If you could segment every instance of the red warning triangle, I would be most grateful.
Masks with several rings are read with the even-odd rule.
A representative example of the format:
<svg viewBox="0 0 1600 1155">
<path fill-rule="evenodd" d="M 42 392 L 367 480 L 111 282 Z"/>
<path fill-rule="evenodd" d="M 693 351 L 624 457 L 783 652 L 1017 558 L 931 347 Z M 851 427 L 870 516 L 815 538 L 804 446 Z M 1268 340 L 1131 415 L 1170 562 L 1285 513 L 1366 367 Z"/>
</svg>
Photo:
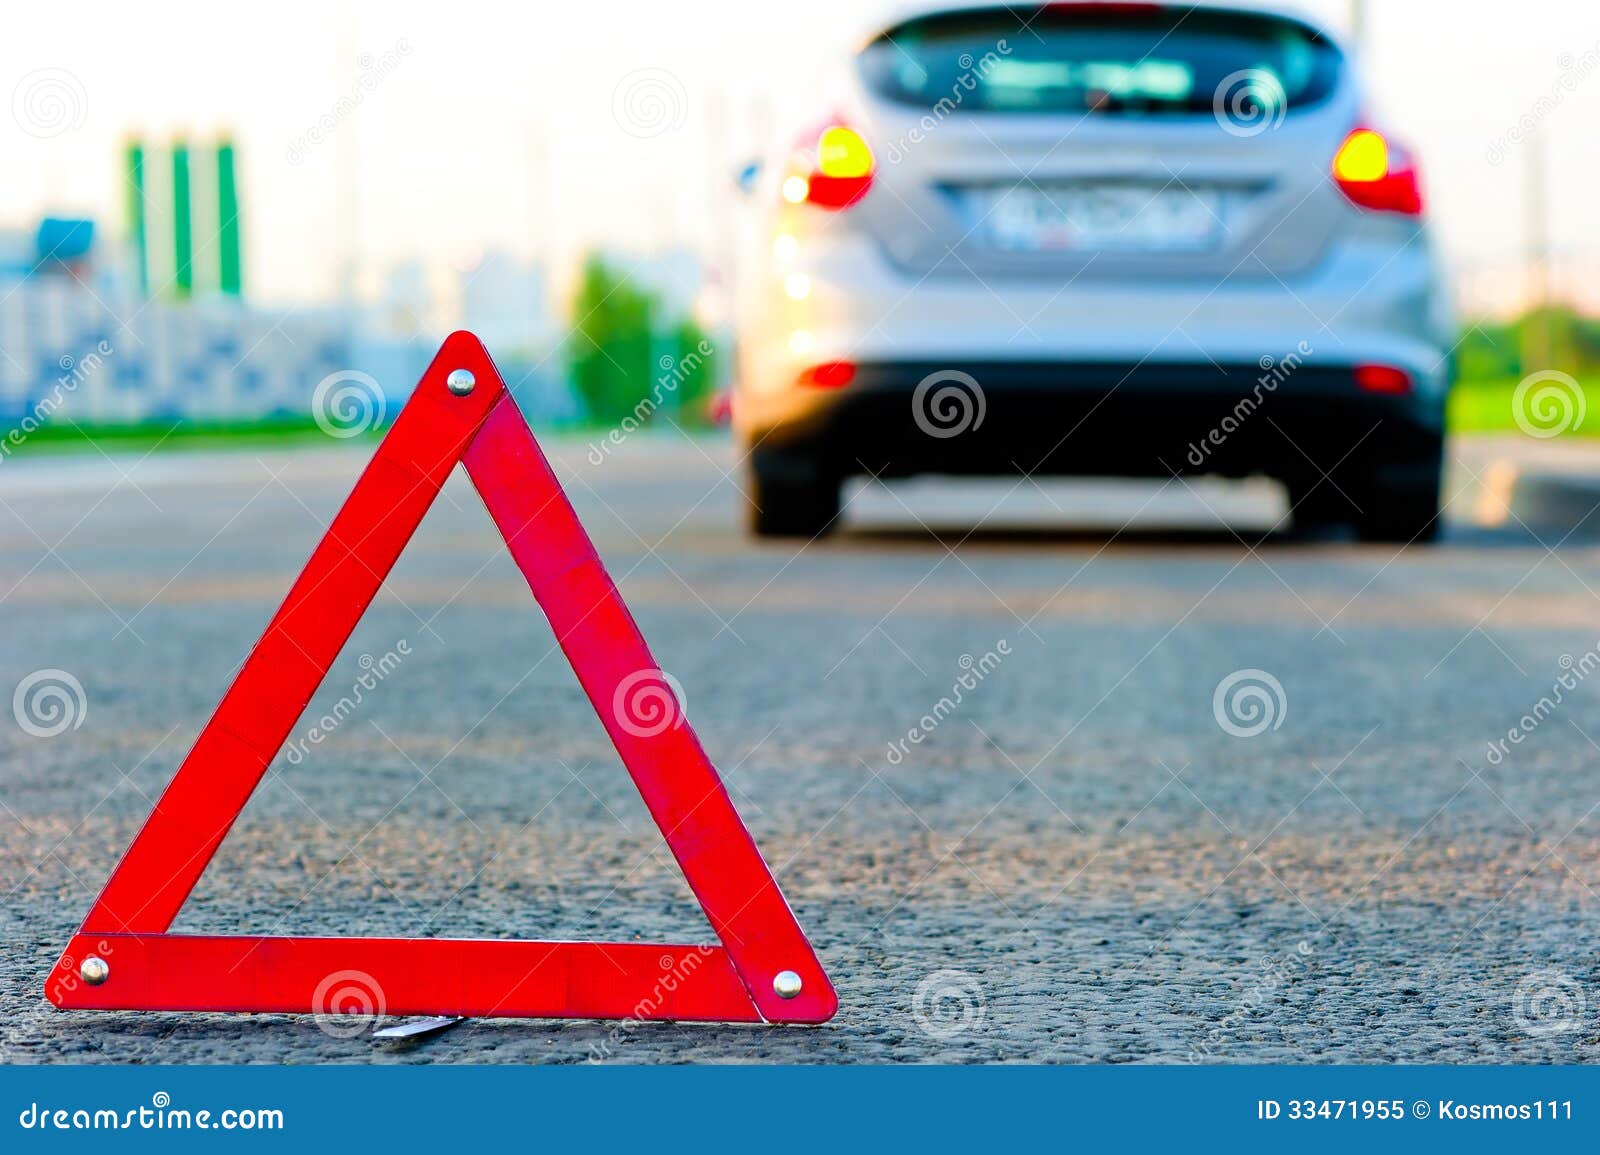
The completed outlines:
<svg viewBox="0 0 1600 1155">
<path fill-rule="evenodd" d="M 46 997 L 62 1008 L 331 1013 L 357 1007 L 370 1013 L 817 1023 L 837 1009 L 836 993 L 682 712 L 664 726 L 626 713 L 641 693 L 674 712 L 676 699 L 513 399 L 477 337 L 460 331 L 446 340 L 279 609 L 47 980 Z M 168 929 L 458 461 L 462 462 L 705 913 L 721 945 L 424 939 L 173 935 Z"/>
</svg>

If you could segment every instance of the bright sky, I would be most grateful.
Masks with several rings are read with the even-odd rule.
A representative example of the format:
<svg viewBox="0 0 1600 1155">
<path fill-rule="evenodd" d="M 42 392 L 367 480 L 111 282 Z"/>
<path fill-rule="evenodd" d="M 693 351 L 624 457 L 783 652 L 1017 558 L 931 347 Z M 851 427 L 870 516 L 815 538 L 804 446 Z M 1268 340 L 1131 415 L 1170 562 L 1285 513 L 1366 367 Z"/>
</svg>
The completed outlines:
<svg viewBox="0 0 1600 1155">
<path fill-rule="evenodd" d="M 28 225 L 44 211 L 76 211 L 119 223 L 118 143 L 130 129 L 161 137 L 182 129 L 198 137 L 229 126 L 240 140 L 248 288 L 274 304 L 332 295 L 342 244 L 353 244 L 369 273 L 410 258 L 441 268 L 489 247 L 566 259 L 590 243 L 637 249 L 711 244 L 718 214 L 705 192 L 713 152 L 738 153 L 773 125 L 813 110 L 816 69 L 885 5 L 861 0 L 545 3 L 385 3 L 287 2 L 242 6 L 147 2 L 12 6 L 0 55 L 0 82 L 12 97 L 12 117 L 0 118 L 0 225 Z M 1459 265 L 1514 259 L 1522 242 L 1524 148 L 1513 144 L 1492 164 L 1490 148 L 1546 96 L 1558 102 L 1539 122 L 1549 144 L 1551 235 L 1557 249 L 1600 257 L 1600 6 L 1589 0 L 1370 0 L 1370 46 L 1365 65 L 1381 121 L 1417 146 L 1448 253 Z M 634 136 L 619 125 L 613 101 L 628 76 L 637 89 L 664 94 L 670 127 L 653 137 Z M 43 68 L 71 111 L 38 137 L 40 112 L 18 107 Z M 289 152 L 340 100 L 360 95 L 329 140 Z M 358 85 L 356 58 L 389 55 L 395 66 L 368 87 Z M 1310 0 L 1302 6 L 1344 24 L 1347 0 Z"/>
</svg>

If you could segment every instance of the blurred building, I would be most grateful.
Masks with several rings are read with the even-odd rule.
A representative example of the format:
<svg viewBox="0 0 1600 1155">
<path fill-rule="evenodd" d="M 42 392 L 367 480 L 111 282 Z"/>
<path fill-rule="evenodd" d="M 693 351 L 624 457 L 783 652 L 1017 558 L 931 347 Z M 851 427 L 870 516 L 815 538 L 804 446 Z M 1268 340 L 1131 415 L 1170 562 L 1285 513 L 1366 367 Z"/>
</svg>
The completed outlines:
<svg viewBox="0 0 1600 1155">
<path fill-rule="evenodd" d="M 437 308 L 431 288 L 427 268 L 420 262 L 412 261 L 396 265 L 384 274 L 377 311 L 380 324 L 388 332 L 399 335 L 421 332 L 433 327 Z"/>
<path fill-rule="evenodd" d="M 461 325 L 477 334 L 491 350 L 507 353 L 534 354 L 544 352 L 559 337 L 551 310 L 546 271 L 541 265 L 519 261 L 510 254 L 490 250 L 460 274 L 459 286 Z"/>
<path fill-rule="evenodd" d="M 164 282 L 146 287 L 149 267 L 132 244 L 126 253 L 104 243 L 93 221 L 46 217 L 35 228 L 0 230 L 0 420 L 13 428 L 28 417 L 91 423 L 133 423 L 177 420 L 229 422 L 283 416 L 308 417 L 315 387 L 329 374 L 356 367 L 373 375 L 393 399 L 409 393 L 433 349 L 368 333 L 361 320 L 339 310 L 298 309 L 262 310 L 218 285 L 203 292 L 193 286 L 179 296 L 166 295 Z"/>
<path fill-rule="evenodd" d="M 693 316 L 706 278 L 704 263 L 700 255 L 692 250 L 676 249 L 645 255 L 622 253 L 605 253 L 605 258 L 612 267 L 625 276 L 637 287 L 653 295 L 662 306 L 661 324 L 671 325 Z"/>
<path fill-rule="evenodd" d="M 581 409 L 566 378 L 566 366 L 562 341 L 564 332 L 553 307 L 547 270 L 541 263 L 522 261 L 510 254 L 492 249 L 479 257 L 458 275 L 459 325 L 477 335 L 489 349 L 521 408 L 534 422 L 565 422 L 581 417 Z"/>
<path fill-rule="evenodd" d="M 309 418 L 316 387 L 332 374 L 356 371 L 377 379 L 393 414 L 433 357 L 446 329 L 426 269 L 414 263 L 391 269 L 372 303 L 263 309 L 248 302 L 233 143 L 225 139 L 209 147 L 129 141 L 121 154 L 121 173 L 128 191 L 120 240 L 111 244 L 95 221 L 49 216 L 31 227 L 0 229 L 0 422 L 13 431 L 41 420 L 125 424 L 174 421 L 236 422 L 281 417 Z M 543 268 L 492 253 L 460 279 L 462 320 L 490 344 L 529 415 L 550 421 L 577 416 L 566 380 Z"/>
</svg>

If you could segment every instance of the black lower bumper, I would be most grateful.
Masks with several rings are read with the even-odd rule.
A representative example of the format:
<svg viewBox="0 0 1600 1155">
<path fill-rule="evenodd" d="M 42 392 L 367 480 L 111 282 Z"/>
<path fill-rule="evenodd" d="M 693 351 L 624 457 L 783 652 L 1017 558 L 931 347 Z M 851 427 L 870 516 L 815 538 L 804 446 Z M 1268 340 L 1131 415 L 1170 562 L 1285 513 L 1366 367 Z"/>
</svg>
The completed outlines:
<svg viewBox="0 0 1600 1155">
<path fill-rule="evenodd" d="M 866 473 L 895 477 L 920 473 L 1151 476 L 1210 473 L 1231 476 L 1263 474 L 1292 479 L 1359 463 L 1398 463 L 1436 455 L 1442 438 L 1443 402 L 1437 397 L 1367 393 L 1357 386 L 1353 369 L 1310 365 L 1126 363 L 910 363 L 859 365 L 850 384 L 838 389 L 801 389 L 742 424 L 757 469 L 777 473 L 794 471 L 841 478 Z"/>
</svg>

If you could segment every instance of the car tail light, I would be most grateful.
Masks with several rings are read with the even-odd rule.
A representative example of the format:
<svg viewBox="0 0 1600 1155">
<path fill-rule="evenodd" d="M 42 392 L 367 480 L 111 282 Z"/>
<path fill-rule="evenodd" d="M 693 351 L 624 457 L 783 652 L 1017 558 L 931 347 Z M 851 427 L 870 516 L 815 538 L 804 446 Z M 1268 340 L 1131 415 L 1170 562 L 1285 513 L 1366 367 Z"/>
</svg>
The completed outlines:
<svg viewBox="0 0 1600 1155">
<path fill-rule="evenodd" d="M 1412 387 L 1411 375 L 1401 368 L 1384 365 L 1360 365 L 1355 368 L 1354 375 L 1358 388 L 1365 392 L 1378 394 L 1399 395 L 1409 394 Z"/>
<path fill-rule="evenodd" d="M 1377 131 L 1358 127 L 1346 137 L 1332 160 L 1332 174 L 1341 191 L 1353 203 L 1364 208 L 1413 216 L 1421 215 L 1423 208 L 1419 176 L 1412 157 L 1403 149 L 1393 144 Z"/>
<path fill-rule="evenodd" d="M 856 373 L 856 365 L 848 361 L 831 361 L 812 366 L 802 371 L 798 378 L 799 385 L 820 388 L 843 388 L 852 382 Z"/>
<path fill-rule="evenodd" d="M 824 128 L 800 151 L 796 168 L 785 180 L 782 189 L 785 199 L 792 203 L 809 203 L 831 211 L 844 209 L 859 200 L 871 185 L 875 168 L 875 159 L 869 146 L 858 132 L 844 124 L 832 123 Z"/>
</svg>

